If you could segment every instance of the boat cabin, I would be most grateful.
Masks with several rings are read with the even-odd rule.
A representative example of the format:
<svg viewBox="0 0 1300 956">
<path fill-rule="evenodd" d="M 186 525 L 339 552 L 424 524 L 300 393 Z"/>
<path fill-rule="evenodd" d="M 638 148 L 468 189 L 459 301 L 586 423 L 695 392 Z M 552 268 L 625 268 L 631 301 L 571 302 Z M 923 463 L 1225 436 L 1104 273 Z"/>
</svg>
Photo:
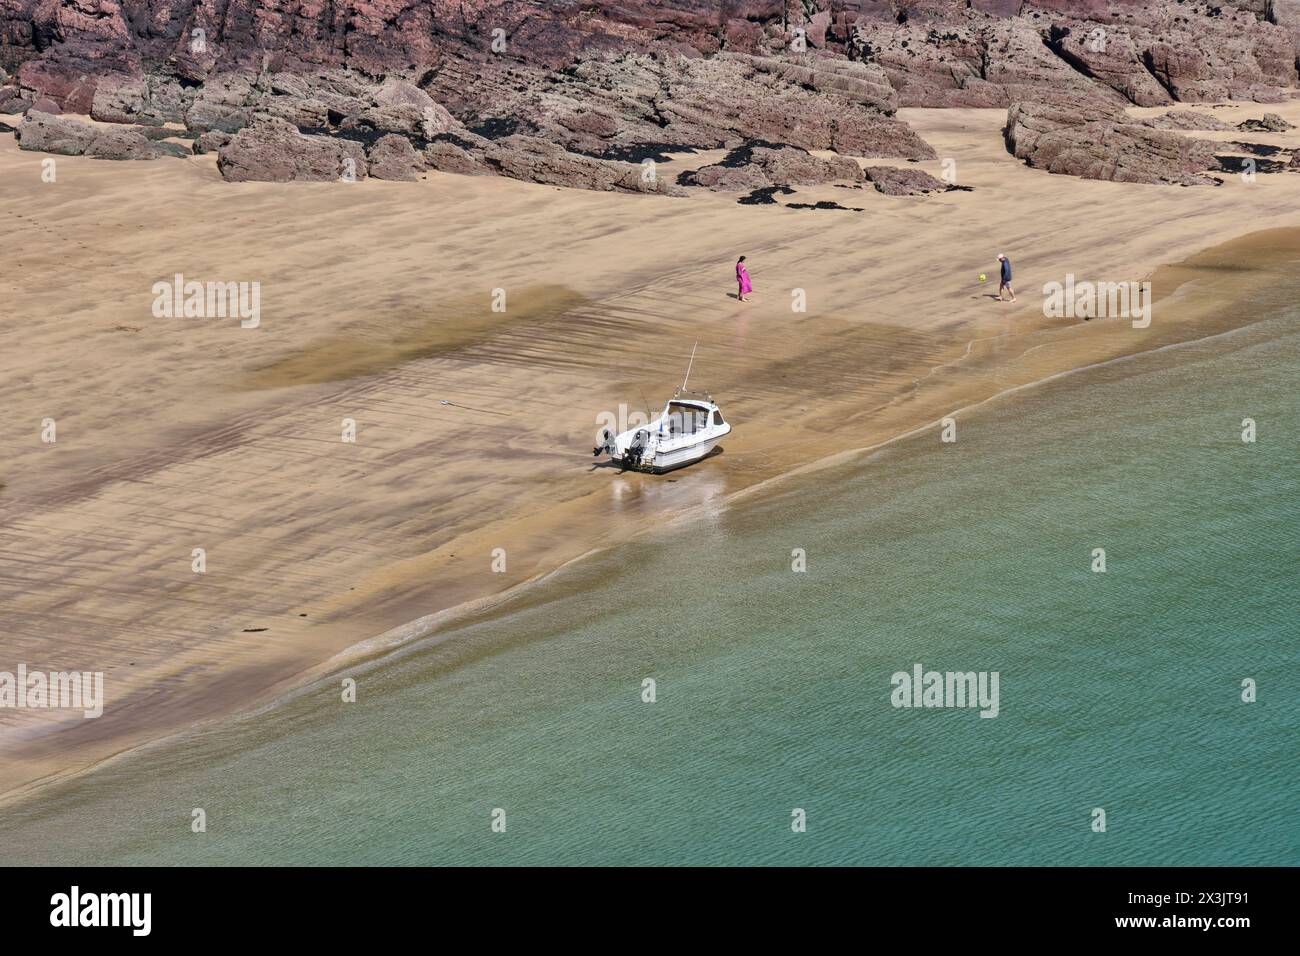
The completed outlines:
<svg viewBox="0 0 1300 956">
<path fill-rule="evenodd" d="M 718 426 L 725 424 L 723 417 L 717 406 L 701 401 L 681 399 L 673 399 L 668 402 L 660 421 L 660 433 L 672 436 L 688 436 L 707 430 L 711 425 Z"/>
</svg>

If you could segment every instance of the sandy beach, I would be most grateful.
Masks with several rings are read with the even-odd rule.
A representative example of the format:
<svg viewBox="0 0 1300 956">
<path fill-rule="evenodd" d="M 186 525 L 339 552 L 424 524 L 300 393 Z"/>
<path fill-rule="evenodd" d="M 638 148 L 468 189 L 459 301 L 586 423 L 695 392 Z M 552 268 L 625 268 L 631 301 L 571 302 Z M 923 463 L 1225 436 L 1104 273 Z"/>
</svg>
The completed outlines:
<svg viewBox="0 0 1300 956">
<path fill-rule="evenodd" d="M 224 183 L 211 156 L 126 164 L 58 156 L 56 182 L 42 182 L 43 154 L 19 152 L 11 134 L 0 135 L 0 213 L 12 253 L 3 281 L 0 496 L 0 667 L 105 672 L 105 715 L 90 721 L 56 711 L 0 710 L 1 793 L 11 794 L 196 724 L 268 702 L 298 684 L 424 630 L 403 625 L 497 596 L 665 517 L 701 506 L 723 508 L 732 495 L 850 449 L 869 447 L 1011 389 L 1058 373 L 1251 322 L 1232 308 L 1232 286 L 1287 261 L 1295 246 L 1244 240 L 1208 271 L 1192 256 L 1212 246 L 1297 222 L 1300 175 L 1279 173 L 1192 188 L 1086 181 L 1027 168 L 1005 151 L 1000 110 L 900 110 L 940 158 L 912 165 L 938 176 L 950 157 L 963 190 L 922 197 L 887 197 L 868 188 L 799 187 L 796 202 L 835 201 L 863 212 L 740 205 L 720 192 L 676 198 L 588 192 L 432 172 L 421 183 Z M 719 456 L 666 477 L 622 474 L 591 459 L 601 414 L 661 409 L 699 341 L 691 385 L 711 390 L 736 428 Z M 1042 286 L 1070 275 L 1119 283 L 1155 277 L 1153 323 L 1045 319 Z M 260 282 L 261 326 L 241 329 L 238 319 L 155 318 L 152 286 L 179 273 L 192 280 Z M 997 252 L 1013 259 L 1019 303 L 994 302 Z M 1300 147 L 1300 129 L 1285 133 L 1216 133 L 1205 138 Z M 738 303 L 731 266 L 746 254 L 756 295 Z M 1233 124 L 1262 112 L 1259 103 L 1199 108 Z M 663 175 L 718 159 L 704 152 L 663 165 Z M 1267 107 L 1300 124 L 1300 101 Z M 345 418 L 356 422 L 356 442 L 340 440 Z M 192 570 L 194 548 L 205 551 L 206 572 Z M 494 290 L 505 290 L 506 311 L 493 313 Z M 57 441 L 42 441 L 45 419 L 55 421 Z M 794 290 L 806 296 L 807 312 L 791 311 Z M 493 549 L 504 549 L 505 571 L 493 570 Z"/>
</svg>

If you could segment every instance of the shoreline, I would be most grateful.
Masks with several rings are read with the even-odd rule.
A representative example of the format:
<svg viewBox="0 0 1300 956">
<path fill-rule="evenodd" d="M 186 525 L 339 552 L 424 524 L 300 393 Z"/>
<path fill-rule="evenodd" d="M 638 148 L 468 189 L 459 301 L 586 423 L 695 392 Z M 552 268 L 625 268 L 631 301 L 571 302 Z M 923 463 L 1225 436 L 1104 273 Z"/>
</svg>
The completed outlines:
<svg viewBox="0 0 1300 956">
<path fill-rule="evenodd" d="M 322 687 L 342 675 L 358 676 L 454 638 L 456 631 L 517 610 L 507 606 L 545 588 L 550 580 L 579 563 L 665 529 L 661 526 L 646 524 L 623 541 L 591 549 L 537 576 L 499 592 L 426 615 L 359 642 L 312 668 L 291 686 L 273 697 L 155 738 L 100 759 L 88 765 L 54 773 L 12 789 L 0 791 L 0 806 L 14 806 L 38 798 L 43 791 L 66 784 L 142 753 L 165 747 L 212 727 L 234 721 L 249 720 L 278 709 Z M 769 477 L 729 494 L 722 505 L 727 508 L 755 495 L 784 490 L 781 486 L 868 456 L 939 427 L 938 419 L 866 446 L 842 450 Z M 969 405 L 951 410 L 952 416 L 966 416 L 1021 392 L 1032 392 L 1055 381 L 1139 359 L 1158 353 L 1197 345 L 1250 330 L 1257 321 L 1213 331 L 1201 337 L 1180 340 L 1059 371 L 1038 380 L 1016 384 Z M 698 520 L 705 504 L 668 515 L 667 525 L 677 525 Z M 1259 234 L 1250 232 L 1225 246 L 1254 238 Z M 1186 261 L 1168 264 L 1160 268 L 1185 268 Z M 1173 297 L 1186 287 L 1184 283 L 1172 289 L 1167 297 Z M 1291 231 L 1300 244 L 1300 226 Z M 1213 245 L 1201 254 L 1221 248 Z"/>
<path fill-rule="evenodd" d="M 343 667 L 367 666 L 427 643 L 442 628 L 462 625 L 479 614 L 488 615 L 520 595 L 536 591 L 554 574 L 589 555 L 615 547 L 627 538 L 643 534 L 667 511 L 670 521 L 687 520 L 702 508 L 725 507 L 779 480 L 793 478 L 837 460 L 861 454 L 916 434 L 931 426 L 938 416 L 925 414 L 934 408 L 961 408 L 959 415 L 1011 392 L 1148 351 L 1206 338 L 1198 332 L 1224 321 L 1229 325 L 1213 335 L 1250 325 L 1211 315 L 1222 302 L 1195 303 L 1198 289 L 1190 291 L 1181 302 L 1187 313 L 1171 331 L 1159 327 L 1129 344 L 1153 346 L 1116 351 L 1116 337 L 1107 335 L 1104 324 L 1058 326 L 1031 315 L 1026 329 L 1009 329 L 1008 323 L 1024 321 L 1025 308 L 993 317 L 983 315 L 957 324 L 957 335 L 924 336 L 937 322 L 931 318 L 906 335 L 894 335 L 903 327 L 888 324 L 869 330 L 864 343 L 885 348 L 895 344 L 913 352 L 911 363 L 883 371 L 880 380 L 868 382 L 866 402 L 855 399 L 821 402 L 808 418 L 810 437 L 788 435 L 786 424 L 770 415 L 751 416 L 743 438 L 738 434 L 734 453 L 712 464 L 702 463 L 685 472 L 695 480 L 681 482 L 694 490 L 683 493 L 668 486 L 676 482 L 615 479 L 597 468 L 594 480 L 581 485 L 574 473 L 576 462 L 565 457 L 553 466 L 559 476 L 550 487 L 566 488 L 570 496 L 519 519 L 510 513 L 492 513 L 493 521 L 474 525 L 452 519 L 453 534 L 432 551 L 388 558 L 389 564 L 362 577 L 351 577 L 361 594 L 350 599 L 345 592 L 318 603 L 328 631 L 333 635 L 325 646 L 300 647 L 279 663 L 262 664 L 262 683 L 258 692 L 239 697 L 239 670 L 259 666 L 256 648 L 230 662 L 214 665 L 236 680 L 208 693 L 207 702 L 215 712 L 178 721 L 185 712 L 173 713 L 167 729 L 168 718 L 155 719 L 141 703 L 132 715 L 136 720 L 116 729 L 110 737 L 86 741 L 80 746 L 50 746 L 58 731 L 31 738 L 20 732 L 18 746 L 13 748 L 16 763 L 26 753 L 22 768 L 29 776 L 0 794 L 0 802 L 18 801 L 112 761 L 221 720 L 260 713 L 306 691 Z M 359 641 L 346 639 L 367 621 L 391 620 L 421 605 L 430 607 L 429 592 L 419 583 L 439 569 L 440 551 L 460 553 L 478 543 L 486 555 L 490 542 L 506 538 L 499 524 L 523 524 L 510 540 L 536 543 L 522 577 L 516 572 L 499 583 L 478 573 L 477 584 L 492 582 L 491 593 L 456 601 L 425 615 L 412 615 Z M 734 364 L 723 372 L 751 393 L 748 407 L 763 412 L 777 400 L 798 400 L 799 393 L 779 384 L 783 368 L 798 372 L 800 353 L 784 351 L 764 340 L 771 353 L 757 367 Z M 837 318 L 833 313 L 799 317 L 810 328 L 809 341 L 829 347 L 861 334 L 862 324 Z M 1207 252 L 1203 252 L 1147 270 L 1154 282 L 1174 283 L 1160 301 L 1187 287 L 1190 276 L 1179 279 L 1179 271 Z M 590 507 L 603 493 L 613 497 L 603 517 L 609 522 L 600 535 L 584 534 L 578 542 L 570 529 L 591 523 Z M 557 325 L 552 334 L 563 337 L 566 312 L 548 312 L 544 305 L 539 313 L 524 316 L 522 336 L 539 326 Z M 185 667 L 160 665 L 154 685 L 170 685 L 184 694 L 197 688 L 177 681 L 174 675 Z M 841 364 L 828 360 L 825 367 L 848 382 L 863 381 L 849 356 Z M 705 199 L 687 214 L 689 219 L 732 212 L 731 207 Z M 618 300 L 619 290 L 611 297 L 608 283 L 581 290 L 582 297 L 604 303 Z M 398 647 L 387 646 L 393 633 L 408 630 L 431 618 L 433 630 L 407 637 Z M 626 203 L 626 197 L 581 197 L 577 204 L 586 209 L 596 208 L 596 198 L 615 206 Z M 971 405 L 946 404 L 1000 385 L 1004 378 L 1013 380 Z M 1256 228 L 1226 243 L 1210 241 L 1209 250 L 1236 243 L 1248 246 L 1261 230 Z M 733 329 L 706 328 L 714 353 Z M 526 203 L 535 202 L 538 187 L 506 187 Z M 745 482 L 724 471 L 732 461 L 732 468 L 753 466 Z M 669 277 L 657 275 L 655 281 L 622 293 L 633 298 Z M 608 486 L 617 482 L 632 504 L 624 509 Z M 613 400 L 619 392 L 633 391 L 623 383 L 605 384 L 605 392 Z M 250 415 L 254 406 L 245 392 L 237 392 L 237 405 Z M 521 383 L 535 378 L 539 366 L 533 364 L 515 376 Z M 328 384 L 344 391 L 358 383 L 351 376 Z M 465 374 L 485 374 L 483 362 L 467 362 Z M 401 379 L 405 365 L 400 364 L 377 376 Z M 857 445 L 852 439 L 883 433 L 889 434 L 879 440 Z M 778 232 L 773 248 L 781 248 L 780 228 L 790 221 L 765 224 Z M 1013 168 L 1032 178 L 1049 175 L 1024 169 L 1012 160 Z M 63 765 L 52 773 L 32 774 L 41 765 Z M 582 308 L 577 299 L 562 296 L 565 309 Z M 200 643 L 196 654 L 201 658 L 214 656 L 213 650 Z M 933 212 L 934 202 L 901 207 Z M 492 184 L 475 183 L 473 194 L 488 193 Z M 660 337 L 659 328 L 650 322 L 649 342 Z M 468 590 L 466 572 L 460 572 L 460 594 Z M 501 467 L 510 468 L 510 457 L 499 452 L 491 457 L 505 459 Z M 1046 186 L 1067 188 L 1078 181 L 1066 180 Z M 914 423 L 910 429 L 888 431 L 909 420 Z M 106 754 L 110 742 L 120 741 L 125 745 Z M 568 424 L 568 434 L 581 429 L 576 419 Z M 360 555 L 356 565 L 364 568 L 371 555 Z M 775 456 L 766 450 L 769 440 L 780 450 Z M 727 391 L 714 388 L 727 408 Z M 574 383 L 567 379 L 558 390 L 561 394 Z M 956 120 L 955 111 L 933 111 L 948 113 L 944 120 Z M 666 374 L 673 362 L 666 358 L 661 364 Z M 1287 184 L 1293 203 L 1300 194 Z M 1177 338 L 1183 330 L 1193 333 L 1190 339 Z M 778 212 L 779 217 L 803 216 L 795 213 Z M 1174 341 L 1160 342 L 1165 334 L 1173 334 Z M 903 303 L 896 310 L 905 314 L 910 307 Z M 1021 302 L 1035 301 L 1022 291 Z M 0 492 L 0 506 L 4 505 L 7 492 Z M 817 454 L 837 442 L 842 446 Z M 299 666 L 315 654 L 316 662 Z M 764 246 L 751 240 L 750 250 Z M 1021 345 L 1025 350 L 1015 354 L 1013 346 Z M 1163 189 L 1167 187 L 1126 187 L 1141 189 Z M 769 316 L 755 315 L 756 324 Z M 0 734 L 0 751 L 7 749 Z M 386 400 L 400 403 L 401 395 Z M 1055 368 L 1036 379 L 1036 373 Z M 650 200 L 654 202 L 682 202 L 678 200 Z M 500 356 L 488 360 L 500 365 Z M 738 309 L 736 302 L 724 307 Z M 925 364 L 936 357 L 938 364 Z M 477 404 L 471 396 L 465 403 Z M 1064 361 L 1069 367 L 1056 369 Z M 1286 214 L 1273 212 L 1276 219 Z M 1095 359 L 1076 364 L 1082 358 Z M 519 440 L 507 436 L 507 443 Z"/>
</svg>

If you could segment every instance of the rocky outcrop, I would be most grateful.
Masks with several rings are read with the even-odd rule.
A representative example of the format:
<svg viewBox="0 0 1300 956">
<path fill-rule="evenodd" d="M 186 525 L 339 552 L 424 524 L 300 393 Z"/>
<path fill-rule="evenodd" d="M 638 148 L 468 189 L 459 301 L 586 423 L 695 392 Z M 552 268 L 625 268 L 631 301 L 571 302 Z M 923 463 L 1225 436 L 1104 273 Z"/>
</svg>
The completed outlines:
<svg viewBox="0 0 1300 956">
<path fill-rule="evenodd" d="M 772 182 L 761 168 L 753 164 L 728 165 L 722 164 L 705 165 L 697 170 L 686 172 L 679 176 L 678 181 L 681 185 L 701 187 L 720 192 L 746 192 L 771 186 Z"/>
<path fill-rule="evenodd" d="M 344 119 L 339 128 L 369 137 L 397 134 L 418 139 L 428 140 L 457 126 L 456 122 L 445 109 L 435 104 L 425 107 L 405 103 L 372 106 Z"/>
<path fill-rule="evenodd" d="M 1152 24 L 1145 29 L 1143 64 L 1177 101 L 1196 102 L 1236 99 L 1276 102 L 1286 98 L 1285 88 L 1295 86 L 1297 78 L 1294 40 L 1287 31 L 1261 20 L 1254 9 L 1235 9 L 1228 4 L 1200 3 L 1179 5 L 1157 4 L 1151 14 Z"/>
<path fill-rule="evenodd" d="M 184 155 L 184 151 L 174 145 L 154 142 L 136 130 L 118 127 L 102 127 L 32 109 L 28 111 L 15 133 L 21 149 L 68 155 L 118 160 L 138 159 L 151 160 L 167 155 Z"/>
<path fill-rule="evenodd" d="M 1038 23 L 1024 19 L 1007 20 L 972 16 L 955 16 L 951 23 L 906 20 L 902 23 L 860 23 L 856 31 L 856 43 L 868 60 L 882 66 L 898 94 L 900 107 L 1005 107 L 1013 97 L 1034 89 L 1084 89 L 1100 85 L 1064 61 L 1046 45 Z"/>
<path fill-rule="evenodd" d="M 409 139 L 397 134 L 391 133 L 380 138 L 370 150 L 368 155 L 369 175 L 377 179 L 397 181 L 416 181 L 425 168 L 425 161 L 412 145 Z"/>
<path fill-rule="evenodd" d="M 1138 106 L 1158 105 L 1172 101 L 1197 102 L 1231 98 L 1279 101 L 1297 80 L 1294 42 L 1287 32 L 1261 20 L 1256 10 L 1239 3 L 1240 10 L 1223 3 L 1145 3 L 1124 11 L 1120 18 L 1073 19 L 1051 25 L 1047 42 L 1065 61 L 1123 95 L 1126 100 Z"/>
<path fill-rule="evenodd" d="M 1040 0 L 1032 4 L 926 4 L 924 12 L 893 18 L 844 14 L 852 34 L 847 45 L 884 68 L 903 106 L 1002 106 L 1029 98 L 1031 91 L 1073 91 L 1100 86 L 1134 105 L 1157 105 L 1173 101 L 1196 102 L 1232 98 L 1276 101 L 1297 84 L 1294 26 L 1281 26 L 1263 20 L 1264 2 L 1179 2 L 1175 0 L 1094 0 Z"/>
<path fill-rule="evenodd" d="M 233 138 L 233 134 L 218 130 L 213 130 L 201 134 L 193 141 L 192 150 L 194 154 L 199 155 L 218 151 L 223 146 L 227 144 Z"/>
<path fill-rule="evenodd" d="M 1143 120 L 1143 124 L 1158 129 L 1193 131 L 1224 131 L 1234 129 L 1232 125 L 1207 114 L 1186 110 L 1172 110 L 1163 114 Z"/>
<path fill-rule="evenodd" d="M 183 119 L 187 128 L 196 134 L 214 130 L 234 133 L 249 125 L 253 118 L 255 105 L 259 97 L 255 93 L 254 81 L 246 76 L 238 74 L 224 74 L 210 77 L 185 110 Z"/>
<path fill-rule="evenodd" d="M 862 171 L 856 162 L 847 157 L 819 158 L 800 147 L 765 145 L 748 145 L 731 151 L 720 163 L 707 165 L 680 175 L 679 182 L 683 185 L 704 187 L 718 191 L 740 191 L 776 185 L 810 185 L 837 182 L 860 182 L 863 177 Z"/>
<path fill-rule="evenodd" d="M 470 129 L 488 136 L 519 134 L 540 136 L 575 152 L 601 158 L 638 160 L 665 150 L 731 148 L 753 139 L 868 156 L 928 158 L 935 154 L 905 123 L 874 107 L 834 91 L 820 93 L 777 74 L 752 57 L 727 56 L 708 59 L 624 54 L 587 56 L 565 71 L 541 76 L 517 69 L 488 65 L 447 64 L 431 72 L 425 87 Z M 862 75 L 879 75 L 864 69 Z"/>
<path fill-rule="evenodd" d="M 93 61 L 67 60 L 55 54 L 22 63 L 17 72 L 17 84 L 21 96 L 31 102 L 45 96 L 57 103 L 61 112 L 89 114 L 102 69 L 114 70 L 120 65 L 115 62 L 103 65 Z"/>
<path fill-rule="evenodd" d="M 600 159 L 569 152 L 558 144 L 534 137 L 514 135 L 492 140 L 471 133 L 442 135 L 424 151 L 425 160 L 431 168 L 446 172 L 475 175 L 502 175 L 523 181 L 595 190 L 647 193 L 675 196 L 685 195 L 680 188 L 658 175 L 655 167 Z"/>
<path fill-rule="evenodd" d="M 103 122 L 159 126 L 169 123 L 184 122 L 185 112 L 194 94 L 187 90 L 174 78 L 151 75 L 147 76 L 111 76 L 102 78 L 97 85 L 91 104 L 90 114 L 93 119 Z"/>
<path fill-rule="evenodd" d="M 1 54 L 7 70 L 38 64 L 23 81 L 72 109 L 89 110 L 98 78 L 115 72 L 165 74 L 196 83 L 236 68 L 296 73 L 343 67 L 374 76 L 403 74 L 454 59 L 528 64 L 542 72 L 561 70 L 594 53 L 652 52 L 691 57 L 736 54 L 764 58 L 777 72 L 792 71 L 812 90 L 864 96 L 876 107 L 892 97 L 876 80 L 883 72 L 901 105 L 1005 105 L 1028 87 L 1060 87 L 1071 76 L 1106 85 L 1126 98 L 1159 100 L 1162 94 L 1180 100 L 1218 98 L 1220 91 L 1259 93 L 1294 84 L 1296 39 L 1300 37 L 1300 4 L 1293 0 L 982 0 L 735 0 L 722 7 L 714 0 L 586 0 L 580 3 L 515 0 L 342 0 L 329 4 L 267 3 L 257 0 L 130 0 L 6 0 L 0 7 Z"/>
<path fill-rule="evenodd" d="M 1091 95 L 1060 93 L 1032 101 L 1013 103 L 1008 111 L 1006 137 L 1010 150 L 1029 165 L 1050 172 L 1118 182 L 1191 185 L 1214 182 L 1205 172 L 1218 166 L 1214 153 L 1214 144 L 1129 121 L 1123 110 Z"/>
<path fill-rule="evenodd" d="M 909 196 L 948 191 L 951 187 L 946 183 L 921 170 L 886 166 L 868 166 L 863 170 L 866 180 L 870 182 L 878 192 L 892 196 Z"/>
<path fill-rule="evenodd" d="M 1113 107 L 1227 99 L 1280 100 L 1299 84 L 1300 0 L 731 0 L 723 6 L 712 0 L 338 0 L 330 4 L 268 3 L 251 0 L 0 0 L 0 69 L 0 112 L 88 113 L 97 120 L 146 127 L 183 122 L 193 136 L 235 134 L 273 118 L 330 144 L 353 140 L 352 159 L 394 134 L 434 168 L 516 176 L 589 188 L 626 188 L 626 165 L 676 150 L 734 148 L 756 141 L 869 158 L 929 159 L 935 154 L 895 113 L 900 107 L 1044 107 L 1023 124 L 1019 140 L 1033 140 L 1054 96 L 1077 96 Z M 1079 165 L 1120 176 L 1153 176 L 1163 183 L 1184 160 L 1171 154 L 1176 142 L 1139 133 L 1194 128 L 1165 117 L 1145 124 L 1105 119 L 1110 140 L 1093 148 L 1060 145 L 1080 123 L 1060 122 L 1040 147 L 1023 145 L 1026 160 L 1046 168 Z M 725 166 L 704 174 L 715 188 L 748 188 L 767 172 Z M 406 169 L 411 156 L 389 141 L 380 168 Z M 241 161 L 220 166 L 251 178 L 257 172 Z M 310 171 L 329 157 L 293 155 Z M 1132 151 L 1149 146 L 1155 152 L 1145 168 Z M 268 179 L 287 174 L 283 162 L 263 172 Z"/>
<path fill-rule="evenodd" d="M 720 57 L 739 60 L 758 72 L 769 74 L 819 93 L 833 94 L 848 101 L 892 114 L 898 108 L 898 96 L 885 71 L 880 65 L 820 54 L 795 57 L 754 56 L 745 54 L 725 53 Z"/>
<path fill-rule="evenodd" d="M 23 114 L 33 105 L 33 98 L 30 93 L 13 86 L 0 87 L 0 114 Z"/>
<path fill-rule="evenodd" d="M 444 172 L 465 175 L 490 175 L 492 170 L 488 168 L 483 155 L 489 141 L 473 134 L 444 134 L 438 137 L 423 150 L 424 161 L 429 168 Z"/>
<path fill-rule="evenodd" d="M 303 135 L 292 124 L 274 117 L 264 116 L 235 134 L 218 152 L 218 168 L 225 179 L 232 181 L 265 181 L 276 182 L 358 180 L 366 177 L 367 161 L 362 147 L 358 142 L 320 135 Z"/>
<path fill-rule="evenodd" d="M 1286 132 L 1296 127 L 1276 113 L 1265 113 L 1261 119 L 1248 119 L 1240 123 L 1237 128 L 1242 131 L 1271 132 Z"/>
<path fill-rule="evenodd" d="M 1137 106 L 1157 106 L 1172 102 L 1172 95 L 1143 64 L 1143 30 L 1122 26 L 1099 25 L 1093 26 L 1055 24 L 1048 28 L 1047 44 L 1064 61 L 1085 76 L 1094 78 Z"/>
</svg>

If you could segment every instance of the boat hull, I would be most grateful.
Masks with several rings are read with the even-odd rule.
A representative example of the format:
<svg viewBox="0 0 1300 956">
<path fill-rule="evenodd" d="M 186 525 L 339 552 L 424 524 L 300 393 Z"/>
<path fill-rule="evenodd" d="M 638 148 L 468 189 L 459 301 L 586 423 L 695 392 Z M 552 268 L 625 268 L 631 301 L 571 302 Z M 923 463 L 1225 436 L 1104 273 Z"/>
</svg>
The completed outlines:
<svg viewBox="0 0 1300 956">
<path fill-rule="evenodd" d="M 678 447 L 657 449 L 650 461 L 643 460 L 636 462 L 624 459 L 623 455 L 611 456 L 611 460 L 619 463 L 624 468 L 650 474 L 661 474 L 690 465 L 708 456 L 720 442 L 730 433 L 731 429 L 727 426 L 726 430 L 698 442 Z"/>
<path fill-rule="evenodd" d="M 706 457 L 717 445 L 721 439 L 721 436 L 681 449 L 677 449 L 657 454 L 653 462 L 648 464 L 643 462 L 637 465 L 627 464 L 628 469 L 653 474 L 663 474 L 692 464 Z"/>
</svg>

